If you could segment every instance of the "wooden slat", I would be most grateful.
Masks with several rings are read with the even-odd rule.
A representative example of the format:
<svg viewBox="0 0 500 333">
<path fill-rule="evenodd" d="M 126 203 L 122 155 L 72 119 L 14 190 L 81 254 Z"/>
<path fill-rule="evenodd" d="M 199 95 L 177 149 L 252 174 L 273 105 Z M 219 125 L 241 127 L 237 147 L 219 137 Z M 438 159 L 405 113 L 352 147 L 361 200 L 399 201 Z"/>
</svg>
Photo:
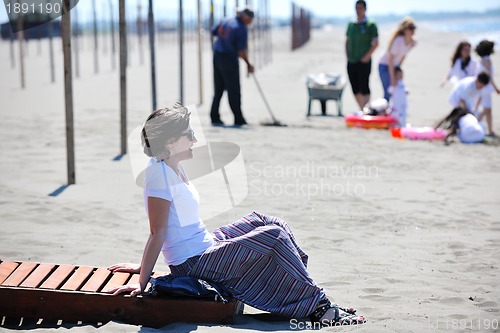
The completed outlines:
<svg viewBox="0 0 500 333">
<path fill-rule="evenodd" d="M 50 273 L 54 268 L 56 264 L 50 264 L 42 263 L 24 280 L 20 286 L 21 287 L 30 288 L 34 288 L 38 287 L 41 283 Z"/>
<path fill-rule="evenodd" d="M 38 264 L 39 263 L 31 262 L 23 262 L 17 268 L 2 284 L 2 286 L 15 287 L 19 285 L 32 271 Z"/>
<path fill-rule="evenodd" d="M 127 282 L 131 274 L 129 273 L 119 272 L 115 272 L 112 276 L 108 283 L 102 288 L 102 292 L 106 292 L 109 289 L 117 287 L 122 286 Z"/>
<path fill-rule="evenodd" d="M 0 284 L 2 284 L 10 275 L 19 265 L 17 262 L 7 261 L 2 261 L 0 265 Z"/>
<path fill-rule="evenodd" d="M 129 285 L 132 284 L 138 284 L 139 282 L 139 280 L 140 274 L 133 274 L 128 283 Z"/>
<path fill-rule="evenodd" d="M 40 287 L 40 288 L 45 289 L 57 289 L 75 269 L 75 266 L 71 265 L 60 265 L 49 277 Z"/>
<path fill-rule="evenodd" d="M 100 287 L 104 284 L 106 280 L 111 273 L 107 268 L 98 268 L 84 286 L 80 289 L 81 291 L 90 292 L 95 292 L 99 291 Z"/>
<path fill-rule="evenodd" d="M 78 267 L 74 274 L 70 277 L 68 281 L 60 288 L 63 290 L 69 290 L 73 291 L 77 290 L 93 271 L 93 267 L 83 266 L 79 267 Z"/>
</svg>

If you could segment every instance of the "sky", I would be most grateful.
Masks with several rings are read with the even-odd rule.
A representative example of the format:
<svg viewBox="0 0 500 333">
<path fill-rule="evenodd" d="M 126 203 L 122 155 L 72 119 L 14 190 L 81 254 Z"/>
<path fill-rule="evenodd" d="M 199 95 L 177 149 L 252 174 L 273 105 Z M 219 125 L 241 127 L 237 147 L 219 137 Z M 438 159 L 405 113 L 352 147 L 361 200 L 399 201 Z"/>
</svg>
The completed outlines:
<svg viewBox="0 0 500 333">
<path fill-rule="evenodd" d="M 500 8 L 499 0 L 371 0 L 367 0 L 368 8 L 367 15 L 376 15 L 391 14 L 403 15 L 413 11 L 425 12 L 458 11 L 483 11 L 493 8 Z M 311 11 L 314 15 L 328 17 L 345 17 L 354 15 L 354 0 L 296 0 L 295 3 Z M 171 18 L 176 16 L 180 0 L 154 0 L 156 17 Z M 270 4 L 270 11 L 272 17 L 289 17 L 291 10 L 291 2 L 287 0 L 267 0 Z M 235 3 L 244 4 L 247 0 L 213 0 L 215 4 L 216 16 L 221 16 L 223 4 L 227 3 L 227 13 L 234 12 Z M 109 1 L 116 7 L 118 0 L 96 0 L 97 6 L 97 15 L 107 17 L 109 12 Z M 92 0 L 80 0 L 78 7 L 79 16 L 83 19 L 91 16 Z M 136 16 L 137 3 L 142 3 L 144 15 L 147 7 L 148 0 L 126 0 L 129 8 L 128 12 L 130 16 Z M 195 17 L 197 0 L 182 0 L 186 17 Z M 7 20 L 6 8 L 0 4 L 0 23 Z M 201 0 L 203 10 L 207 15 L 209 6 L 209 0 Z M 264 0 L 249 0 L 258 11 L 258 5 L 264 3 Z"/>
</svg>

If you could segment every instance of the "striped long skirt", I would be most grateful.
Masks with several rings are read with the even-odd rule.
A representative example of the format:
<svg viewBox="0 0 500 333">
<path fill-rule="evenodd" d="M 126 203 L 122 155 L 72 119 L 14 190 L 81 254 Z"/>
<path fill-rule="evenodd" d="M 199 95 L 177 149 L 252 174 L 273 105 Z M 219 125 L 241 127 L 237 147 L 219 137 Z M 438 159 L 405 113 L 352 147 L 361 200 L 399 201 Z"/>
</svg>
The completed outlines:
<svg viewBox="0 0 500 333">
<path fill-rule="evenodd" d="M 318 287 L 309 275 L 306 269 L 308 257 L 298 246 L 290 228 L 284 220 L 254 212 L 233 223 L 219 228 L 213 232 L 215 243 L 200 256 L 196 256 L 177 266 L 170 266 L 171 274 L 176 275 L 187 275 L 219 283 L 225 286 L 235 298 L 253 307 L 276 314 L 297 318 L 304 318 L 314 311 L 318 302 L 326 297 L 322 288 Z"/>
</svg>

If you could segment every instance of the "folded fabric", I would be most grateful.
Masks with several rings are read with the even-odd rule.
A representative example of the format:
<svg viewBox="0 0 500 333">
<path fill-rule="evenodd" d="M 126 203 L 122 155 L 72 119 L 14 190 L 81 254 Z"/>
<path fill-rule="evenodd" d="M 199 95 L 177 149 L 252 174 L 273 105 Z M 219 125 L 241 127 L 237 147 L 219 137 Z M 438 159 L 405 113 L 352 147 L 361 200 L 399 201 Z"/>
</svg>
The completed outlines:
<svg viewBox="0 0 500 333">
<path fill-rule="evenodd" d="M 183 296 L 209 299 L 224 303 L 228 302 L 227 298 L 232 295 L 223 287 L 211 282 L 188 276 L 174 276 L 171 274 L 155 278 L 151 278 L 151 286 L 148 292 L 149 295 L 154 296 Z"/>
</svg>

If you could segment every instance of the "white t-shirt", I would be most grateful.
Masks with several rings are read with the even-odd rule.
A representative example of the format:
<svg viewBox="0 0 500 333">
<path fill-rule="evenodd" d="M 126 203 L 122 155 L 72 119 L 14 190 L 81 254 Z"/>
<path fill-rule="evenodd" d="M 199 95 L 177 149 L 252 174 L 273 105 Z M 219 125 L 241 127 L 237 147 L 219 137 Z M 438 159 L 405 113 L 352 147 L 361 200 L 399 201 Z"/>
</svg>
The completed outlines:
<svg viewBox="0 0 500 333">
<path fill-rule="evenodd" d="M 204 253 L 214 242 L 211 234 L 207 231 L 206 227 L 199 216 L 199 195 L 192 182 L 186 183 L 164 162 L 152 158 L 146 171 L 144 193 L 144 200 L 147 213 L 148 211 L 148 197 L 154 197 L 163 199 L 171 202 L 168 219 L 166 237 L 162 247 L 162 252 L 164 257 L 164 261 L 169 265 L 179 265 L 189 258 Z M 180 165 L 179 172 L 184 173 Z"/>
<path fill-rule="evenodd" d="M 483 140 L 485 135 L 485 131 L 475 116 L 469 113 L 461 117 L 458 122 L 459 130 L 458 136 L 461 141 L 465 143 L 472 143 L 479 142 Z"/>
<path fill-rule="evenodd" d="M 449 81 L 453 83 L 455 83 L 460 80 L 466 77 L 468 77 L 476 75 L 478 64 L 474 59 L 471 59 L 467 65 L 463 70 L 462 67 L 462 59 L 458 58 L 450 69 L 449 74 Z"/>
<path fill-rule="evenodd" d="M 407 99 L 407 94 L 408 92 L 405 84 L 403 80 L 397 82 L 396 86 L 390 86 L 388 91 L 392 96 L 392 109 L 391 116 L 397 118 L 399 122 L 399 125 L 403 127 L 406 126 L 406 122 L 407 106 L 408 106 Z"/>
<path fill-rule="evenodd" d="M 471 111 L 475 111 L 475 105 L 480 94 L 481 90 L 477 89 L 475 81 L 476 81 L 476 77 L 468 77 L 459 81 L 454 87 L 450 95 L 448 100 L 450 104 L 453 108 L 460 106 L 460 101 L 464 100 L 467 108 Z"/>
<path fill-rule="evenodd" d="M 388 65 L 389 63 L 389 52 L 394 58 L 394 66 L 399 66 L 402 61 L 404 56 L 408 53 L 410 49 L 416 45 L 416 41 L 406 45 L 404 36 L 397 36 L 394 40 L 389 50 L 386 50 L 382 56 L 379 63 L 381 64 Z"/>
</svg>

